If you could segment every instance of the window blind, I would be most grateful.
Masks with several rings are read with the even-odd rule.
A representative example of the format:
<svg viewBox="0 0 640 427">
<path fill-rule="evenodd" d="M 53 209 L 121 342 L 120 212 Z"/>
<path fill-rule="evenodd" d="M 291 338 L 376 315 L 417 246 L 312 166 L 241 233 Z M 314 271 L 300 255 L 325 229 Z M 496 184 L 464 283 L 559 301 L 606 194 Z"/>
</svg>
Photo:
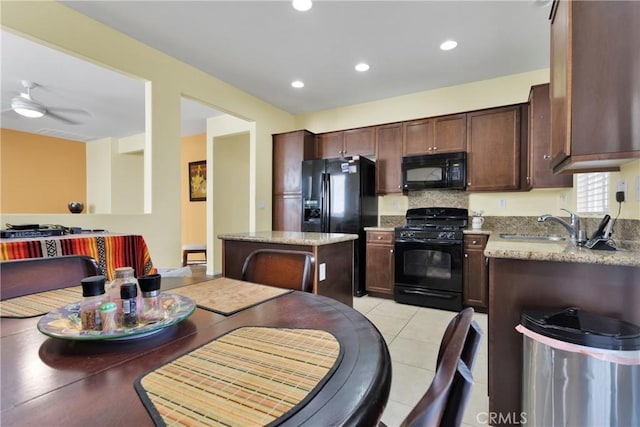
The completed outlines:
<svg viewBox="0 0 640 427">
<path fill-rule="evenodd" d="M 600 214 L 608 212 L 608 187 L 609 173 L 602 172 L 596 173 L 587 173 L 577 174 L 577 213 L 593 213 Z"/>
</svg>

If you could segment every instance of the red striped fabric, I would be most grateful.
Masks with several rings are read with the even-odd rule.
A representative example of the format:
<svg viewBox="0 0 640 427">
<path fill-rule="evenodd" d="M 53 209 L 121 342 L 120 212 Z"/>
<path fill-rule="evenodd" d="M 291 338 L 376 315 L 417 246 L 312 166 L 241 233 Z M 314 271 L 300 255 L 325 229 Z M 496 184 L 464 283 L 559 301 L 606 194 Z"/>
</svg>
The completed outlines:
<svg viewBox="0 0 640 427">
<path fill-rule="evenodd" d="M 141 235 L 125 235 L 109 236 L 101 236 L 62 238 L 48 238 L 20 241 L 13 240 L 0 242 L 0 260 L 6 260 L 68 255 L 85 255 L 94 258 L 100 267 L 104 270 L 108 280 L 113 280 L 115 269 L 121 267 L 133 267 L 136 277 L 145 274 L 153 274 L 157 272 L 153 266 L 146 242 Z"/>
</svg>

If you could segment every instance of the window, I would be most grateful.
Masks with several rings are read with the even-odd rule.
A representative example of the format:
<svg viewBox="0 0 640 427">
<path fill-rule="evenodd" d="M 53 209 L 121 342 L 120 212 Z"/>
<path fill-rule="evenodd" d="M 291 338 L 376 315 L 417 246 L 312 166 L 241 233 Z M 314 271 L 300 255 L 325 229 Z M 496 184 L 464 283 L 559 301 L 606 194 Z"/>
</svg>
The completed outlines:
<svg viewBox="0 0 640 427">
<path fill-rule="evenodd" d="M 608 187 L 609 173 L 601 172 L 596 173 L 587 173 L 577 174 L 577 213 L 589 213 L 600 214 L 608 212 Z"/>
</svg>

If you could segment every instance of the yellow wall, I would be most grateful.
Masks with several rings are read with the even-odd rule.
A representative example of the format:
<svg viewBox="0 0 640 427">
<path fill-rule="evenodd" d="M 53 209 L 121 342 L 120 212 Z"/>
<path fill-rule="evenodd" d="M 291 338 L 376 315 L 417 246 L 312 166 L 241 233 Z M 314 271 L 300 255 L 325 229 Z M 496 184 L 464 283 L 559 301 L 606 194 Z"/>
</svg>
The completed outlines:
<svg viewBox="0 0 640 427">
<path fill-rule="evenodd" d="M 217 204 L 214 208 L 214 228 L 217 234 L 247 232 L 250 220 L 249 216 L 250 196 L 249 192 L 242 190 L 248 187 L 250 179 L 249 155 L 250 141 L 248 132 L 234 135 L 214 138 L 213 173 L 213 193 L 234 193 L 224 204 Z M 214 239 L 214 273 L 222 273 L 221 243 L 220 239 Z"/>
<path fill-rule="evenodd" d="M 250 228 L 265 230 L 271 225 L 271 135 L 296 128 L 293 116 L 216 78 L 95 21 L 57 2 L 2 2 L 0 21 L 4 29 L 92 62 L 118 71 L 147 82 L 147 102 L 145 138 L 145 203 L 145 214 L 108 214 L 82 215 L 82 221 L 74 217 L 74 224 L 87 228 L 105 228 L 112 231 L 142 234 L 147 242 L 154 264 L 159 267 L 175 267 L 180 265 L 181 255 L 182 193 L 181 134 L 180 101 L 183 96 L 217 109 L 255 123 L 249 152 L 250 180 L 248 191 L 252 196 L 249 201 Z M 63 215 L 13 215 L 3 213 L 3 222 L 69 223 L 70 218 Z M 256 208 L 260 200 L 268 202 L 264 210 Z M 216 235 L 215 229 L 208 229 L 207 235 Z M 215 202 L 222 205 L 229 201 L 222 199 Z"/>
<path fill-rule="evenodd" d="M 549 82 L 549 69 L 544 69 L 514 75 L 422 92 L 324 111 L 296 116 L 298 128 L 305 128 L 317 133 L 414 119 L 519 103 L 527 102 L 531 85 Z M 484 211 L 484 215 L 501 216 L 535 216 L 543 213 L 564 214 L 560 209 L 565 208 L 575 211 L 575 197 L 573 189 L 541 189 L 528 192 L 480 193 L 469 194 L 469 210 Z M 628 188 L 627 201 L 622 206 L 620 218 L 640 219 L 640 209 L 639 202 L 635 200 L 635 177 L 640 174 L 640 160 L 623 165 L 621 172 L 612 173 L 610 181 L 610 201 L 611 211 L 617 213 L 617 204 L 615 200 L 615 184 L 621 179 L 626 180 Z M 407 196 L 390 195 L 379 198 L 379 215 L 404 215 L 408 206 Z M 502 207 L 503 199 L 506 207 Z"/>
<path fill-rule="evenodd" d="M 86 189 L 85 144 L 80 142 L 6 129 L 0 129 L 0 148 L 1 168 L 0 172 L 1 190 L 1 202 L 0 212 L 5 213 L 69 213 L 67 206 L 69 201 L 79 201 L 85 203 L 85 213 L 87 212 Z M 42 220 L 37 223 L 47 223 Z"/>
<path fill-rule="evenodd" d="M 206 160 L 206 133 L 182 137 L 181 158 L 182 170 L 181 174 L 182 204 L 182 244 L 206 244 L 206 203 L 203 201 L 197 201 L 191 202 L 189 198 L 188 162 Z"/>
</svg>

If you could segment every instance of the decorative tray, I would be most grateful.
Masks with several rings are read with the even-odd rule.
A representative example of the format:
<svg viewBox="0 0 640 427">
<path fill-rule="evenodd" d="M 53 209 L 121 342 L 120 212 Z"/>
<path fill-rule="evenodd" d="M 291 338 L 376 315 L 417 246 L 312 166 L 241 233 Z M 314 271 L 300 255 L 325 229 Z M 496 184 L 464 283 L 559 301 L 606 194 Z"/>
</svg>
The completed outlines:
<svg viewBox="0 0 640 427">
<path fill-rule="evenodd" d="M 99 331 L 86 331 L 81 329 L 80 314 L 81 301 L 54 310 L 43 316 L 39 321 L 37 325 L 38 330 L 44 334 L 51 337 L 74 340 L 125 340 L 142 338 L 160 332 L 165 328 L 180 322 L 190 316 L 194 312 L 196 305 L 192 299 L 176 294 L 161 293 L 162 302 L 165 308 L 165 315 L 162 320 L 150 323 L 141 323 L 137 326 L 132 328 L 119 328 L 114 331 L 107 332 Z"/>
</svg>

